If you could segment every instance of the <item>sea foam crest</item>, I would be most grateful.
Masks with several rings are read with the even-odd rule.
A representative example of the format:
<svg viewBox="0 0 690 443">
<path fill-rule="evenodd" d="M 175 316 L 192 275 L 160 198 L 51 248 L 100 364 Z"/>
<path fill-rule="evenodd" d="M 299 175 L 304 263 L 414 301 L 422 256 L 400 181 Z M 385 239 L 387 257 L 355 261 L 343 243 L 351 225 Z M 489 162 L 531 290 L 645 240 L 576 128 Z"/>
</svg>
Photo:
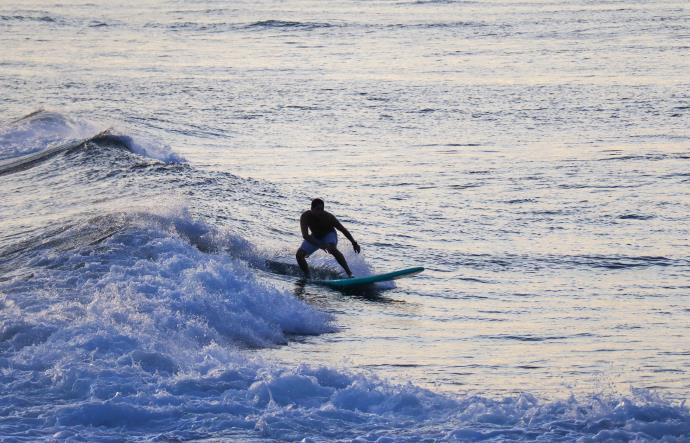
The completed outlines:
<svg viewBox="0 0 690 443">
<path fill-rule="evenodd" d="M 0 162 L 33 154 L 81 141 L 86 141 L 102 133 L 109 128 L 109 135 L 134 153 L 168 163 L 175 163 L 186 162 L 183 157 L 172 151 L 171 147 L 157 140 L 152 136 L 131 130 L 117 130 L 110 127 L 119 125 L 108 125 L 81 118 L 75 118 L 61 113 L 39 110 L 4 125 L 0 126 Z"/>
<path fill-rule="evenodd" d="M 77 140 L 82 140 L 93 136 L 105 129 L 92 122 L 74 119 L 68 116 L 55 112 L 39 110 L 7 124 L 0 126 L 0 161 L 11 159 L 35 153 Z"/>
<path fill-rule="evenodd" d="M 118 133 L 118 131 L 112 131 L 111 137 L 124 145 L 131 151 L 139 155 L 155 159 L 167 163 L 182 163 L 186 162 L 185 158 L 174 152 L 170 146 L 148 135 L 129 131 L 126 134 Z"/>
</svg>

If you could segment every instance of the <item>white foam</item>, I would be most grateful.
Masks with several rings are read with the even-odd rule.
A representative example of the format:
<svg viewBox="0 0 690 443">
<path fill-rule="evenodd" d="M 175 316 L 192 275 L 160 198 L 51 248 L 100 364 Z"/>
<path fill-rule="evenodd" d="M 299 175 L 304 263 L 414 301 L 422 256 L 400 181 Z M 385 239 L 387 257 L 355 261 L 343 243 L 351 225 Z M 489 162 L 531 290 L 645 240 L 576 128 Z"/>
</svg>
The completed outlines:
<svg viewBox="0 0 690 443">
<path fill-rule="evenodd" d="M 643 441 L 662 439 L 669 442 L 687 441 L 690 431 L 690 413 L 684 405 L 674 405 L 645 391 L 635 391 L 627 396 L 596 396 L 544 402 L 529 394 L 494 399 L 480 396 L 448 397 L 408 384 L 394 384 L 369 374 L 306 364 L 291 367 L 264 361 L 246 347 L 275 346 L 286 341 L 290 334 L 317 334 L 334 331 L 330 316 L 285 293 L 257 281 L 244 261 L 219 252 L 203 252 L 196 247 L 223 240 L 223 233 L 195 220 L 183 211 L 172 214 L 126 214 L 123 230 L 103 242 L 64 252 L 38 249 L 31 262 L 33 278 L 18 277 L 0 283 L 0 411 L 0 434 L 8 438 L 36 440 L 179 439 L 223 438 L 234 441 L 263 439 L 286 441 L 463 441 Z M 237 244 L 232 238 L 225 245 Z"/>
<path fill-rule="evenodd" d="M 116 139 L 130 150 L 136 154 L 168 163 L 179 163 L 187 161 L 183 157 L 172 151 L 171 147 L 140 131 L 126 128 L 118 129 L 121 125 L 113 122 L 109 123 L 96 122 L 59 113 L 40 110 L 0 127 L 0 161 L 12 159 L 39 152 L 75 141 L 81 141 L 92 137 L 110 128 L 111 136 Z"/>
<path fill-rule="evenodd" d="M 107 128 L 96 123 L 84 120 L 77 120 L 59 113 L 44 111 L 38 111 L 23 118 L 0 127 L 0 160 L 7 160 L 42 151 L 71 141 L 80 140 L 93 136 Z"/>
<path fill-rule="evenodd" d="M 170 146 L 160 141 L 149 135 L 132 130 L 113 130 L 113 136 L 131 151 L 139 155 L 155 159 L 167 163 L 183 163 L 187 161 L 180 155 L 174 152 Z"/>
</svg>

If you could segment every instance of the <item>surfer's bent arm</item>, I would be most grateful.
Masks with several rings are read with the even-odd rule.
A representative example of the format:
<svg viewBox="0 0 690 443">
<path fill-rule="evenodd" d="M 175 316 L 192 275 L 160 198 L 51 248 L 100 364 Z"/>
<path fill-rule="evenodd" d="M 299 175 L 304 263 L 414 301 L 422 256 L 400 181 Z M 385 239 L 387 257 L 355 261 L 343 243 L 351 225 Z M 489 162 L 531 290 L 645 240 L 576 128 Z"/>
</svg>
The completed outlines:
<svg viewBox="0 0 690 443">
<path fill-rule="evenodd" d="M 359 253 L 359 246 L 352 235 L 351 234 L 336 218 L 334 221 L 334 227 L 345 235 L 352 244 L 353 245 L 353 249 L 358 253 Z"/>
<path fill-rule="evenodd" d="M 311 243 L 320 247 L 324 243 L 317 239 L 312 235 L 309 234 L 307 219 L 304 213 L 300 218 L 300 225 L 303 239 Z"/>
</svg>

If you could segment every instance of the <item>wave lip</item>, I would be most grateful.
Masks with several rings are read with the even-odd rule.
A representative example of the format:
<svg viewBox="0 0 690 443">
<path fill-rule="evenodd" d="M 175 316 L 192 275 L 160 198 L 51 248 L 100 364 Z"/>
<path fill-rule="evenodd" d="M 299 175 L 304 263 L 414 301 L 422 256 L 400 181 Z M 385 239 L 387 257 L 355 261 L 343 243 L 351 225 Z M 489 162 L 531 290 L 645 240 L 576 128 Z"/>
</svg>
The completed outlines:
<svg viewBox="0 0 690 443">
<path fill-rule="evenodd" d="M 25 155 L 5 161 L 0 161 L 0 175 L 8 174 L 27 169 L 31 167 L 35 164 L 48 159 L 63 152 L 68 152 L 83 146 L 90 141 L 99 139 L 107 136 L 110 130 L 108 129 L 92 137 L 79 140 L 71 140 L 64 143 L 43 150 L 38 152 Z"/>
<path fill-rule="evenodd" d="M 110 133 L 110 138 L 123 145 L 132 152 L 139 155 L 161 161 L 165 163 L 186 163 L 185 158 L 173 151 L 170 147 L 144 135 L 129 135 Z"/>
<path fill-rule="evenodd" d="M 7 124 L 0 126 L 0 161 L 16 158 L 39 152 L 72 142 L 90 138 L 106 129 L 88 121 L 79 121 L 63 114 L 42 110 L 38 110 Z"/>
<path fill-rule="evenodd" d="M 183 163 L 185 159 L 171 150 L 169 146 L 153 140 L 145 135 L 128 135 L 120 134 L 115 130 L 96 123 L 78 119 L 56 112 L 39 110 L 0 127 L 0 174 L 27 168 L 54 155 L 76 148 L 88 142 L 106 138 L 113 140 L 134 153 L 167 163 Z"/>
</svg>

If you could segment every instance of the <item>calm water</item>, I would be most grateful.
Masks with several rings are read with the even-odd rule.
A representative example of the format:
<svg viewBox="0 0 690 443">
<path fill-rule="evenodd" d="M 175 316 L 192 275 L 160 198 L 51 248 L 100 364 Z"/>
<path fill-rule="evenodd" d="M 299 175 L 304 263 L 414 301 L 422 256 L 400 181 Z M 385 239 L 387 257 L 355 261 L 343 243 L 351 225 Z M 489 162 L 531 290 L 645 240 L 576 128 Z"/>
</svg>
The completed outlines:
<svg viewBox="0 0 690 443">
<path fill-rule="evenodd" d="M 0 6 L 0 352 L 0 436 L 12 440 L 105 440 L 378 441 L 605 441 L 690 440 L 690 414 L 684 403 L 690 388 L 690 114 L 690 6 L 685 2 L 504 1 L 324 2 L 141 1 L 126 7 L 83 2 L 3 2 Z M 421 265 L 428 269 L 419 276 L 369 290 L 346 293 L 300 283 L 293 256 L 300 242 L 298 217 L 316 195 L 349 228 L 364 250 L 357 257 L 341 235 L 341 244 L 357 275 Z M 334 276 L 340 271 L 331 258 L 317 254 L 309 260 L 321 275 Z"/>
</svg>

